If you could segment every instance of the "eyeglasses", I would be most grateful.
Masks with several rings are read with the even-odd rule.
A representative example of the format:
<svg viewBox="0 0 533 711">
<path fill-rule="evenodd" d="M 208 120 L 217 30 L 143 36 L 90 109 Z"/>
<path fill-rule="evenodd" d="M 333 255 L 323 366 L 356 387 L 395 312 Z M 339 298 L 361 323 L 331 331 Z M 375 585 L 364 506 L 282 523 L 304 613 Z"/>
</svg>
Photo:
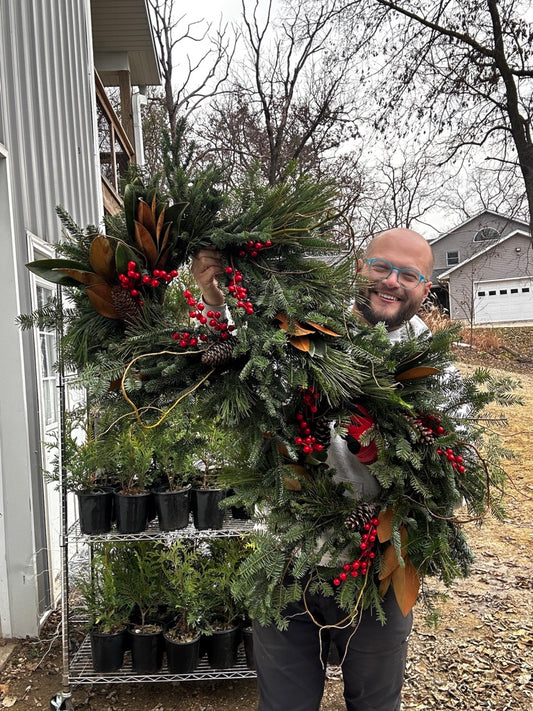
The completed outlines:
<svg viewBox="0 0 533 711">
<path fill-rule="evenodd" d="M 422 282 L 428 282 L 427 278 L 423 276 L 420 272 L 413 268 L 399 268 L 392 265 L 388 260 L 381 258 L 370 258 L 363 261 L 368 265 L 370 276 L 377 280 L 385 280 L 391 275 L 393 271 L 397 271 L 397 280 L 399 285 L 405 289 L 414 289 Z"/>
</svg>

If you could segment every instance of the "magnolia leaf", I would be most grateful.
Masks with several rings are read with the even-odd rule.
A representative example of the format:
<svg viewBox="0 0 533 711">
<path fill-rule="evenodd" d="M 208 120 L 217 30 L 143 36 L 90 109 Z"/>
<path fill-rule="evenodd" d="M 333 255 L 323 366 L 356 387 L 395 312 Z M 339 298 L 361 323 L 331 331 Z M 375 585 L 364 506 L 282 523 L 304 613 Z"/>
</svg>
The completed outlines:
<svg viewBox="0 0 533 711">
<path fill-rule="evenodd" d="M 337 333 L 329 329 L 322 325 L 316 323 L 312 321 L 305 321 L 306 324 L 323 333 L 329 335 L 336 337 L 340 337 L 340 334 Z"/>
<path fill-rule="evenodd" d="M 145 191 L 139 178 L 125 186 L 123 199 L 124 203 L 124 211 L 128 233 L 133 240 L 135 232 L 134 223 L 140 196 L 141 197 Z"/>
<path fill-rule="evenodd" d="M 395 375 L 395 380 L 401 382 L 405 380 L 417 379 L 438 374 L 442 371 L 436 368 L 428 366 L 419 366 Z"/>
<path fill-rule="evenodd" d="M 171 223 L 168 223 L 162 238 L 158 244 L 158 248 L 160 253 L 164 250 L 167 245 L 171 227 Z"/>
<path fill-rule="evenodd" d="M 314 331 L 302 328 L 298 322 L 295 320 L 291 328 L 286 315 L 278 312 L 274 318 L 280 322 L 280 329 L 287 331 L 292 335 L 297 336 L 302 336 L 312 334 L 314 333 Z"/>
<path fill-rule="evenodd" d="M 283 478 L 285 488 L 290 491 L 301 491 L 302 487 L 301 483 L 297 479 L 293 479 L 289 477 L 284 477 L 284 480 Z"/>
<path fill-rule="evenodd" d="M 135 221 L 135 239 L 137 244 L 145 255 L 148 266 L 153 269 L 157 261 L 157 250 L 155 244 L 151 235 L 143 225 L 137 221 Z"/>
<path fill-rule="evenodd" d="M 169 246 L 160 253 L 157 262 L 154 266 L 154 269 L 163 269 L 167 266 L 168 259 L 171 253 L 171 247 Z"/>
<path fill-rule="evenodd" d="M 120 315 L 114 307 L 112 295 L 112 287 L 104 283 L 102 283 L 87 287 L 86 292 L 91 303 L 95 310 L 102 316 L 113 319 L 121 319 Z"/>
<path fill-rule="evenodd" d="M 284 468 L 289 470 L 294 473 L 295 477 L 285 476 L 284 481 L 285 487 L 289 490 L 296 491 L 300 491 L 302 487 L 301 483 L 301 479 L 308 480 L 311 478 L 306 468 L 300 465 L 295 464 L 293 465 L 288 465 Z"/>
<path fill-rule="evenodd" d="M 165 209 L 161 210 L 161 211 L 157 220 L 157 223 L 155 231 L 156 243 L 159 249 L 161 249 L 160 242 L 161 238 L 161 234 L 163 231 L 165 224 Z"/>
<path fill-rule="evenodd" d="M 156 225 L 153 201 L 152 202 L 152 208 L 142 199 L 140 199 L 137 210 L 137 221 L 143 225 L 151 235 L 156 235 Z"/>
<path fill-rule="evenodd" d="M 417 599 L 420 586 L 420 580 L 417 570 L 411 562 L 409 558 L 405 558 L 405 566 L 396 568 L 392 575 L 392 584 L 397 601 L 404 618 L 411 611 Z"/>
<path fill-rule="evenodd" d="M 308 336 L 301 336 L 299 337 L 293 337 L 289 338 L 289 342 L 296 348 L 307 353 L 310 349 L 310 340 Z"/>
<path fill-rule="evenodd" d="M 386 542 L 390 540 L 392 536 L 392 526 L 393 512 L 392 508 L 389 508 L 384 511 L 379 513 L 378 517 L 379 519 L 379 523 L 376 530 L 379 542 L 382 543 Z"/>
<path fill-rule="evenodd" d="M 115 266 L 115 258 L 113 246 L 108 238 L 102 235 L 97 235 L 93 240 L 91 244 L 89 256 L 89 262 L 94 271 L 103 277 L 106 281 L 111 282 L 114 278 L 116 273 Z"/>
<path fill-rule="evenodd" d="M 63 259 L 43 259 L 28 263 L 25 266 L 33 273 L 48 281 L 65 286 L 80 286 L 80 280 L 67 275 L 64 270 L 69 269 L 83 271 L 87 271 L 87 265 L 73 260 Z"/>
<path fill-rule="evenodd" d="M 139 262 L 139 256 L 127 245 L 119 241 L 115 251 L 115 259 L 116 271 L 120 274 L 125 274 L 128 270 L 128 263 L 133 260 L 137 265 Z"/>
<path fill-rule="evenodd" d="M 71 269 L 61 268 L 57 270 L 69 277 L 82 284 L 88 285 L 92 285 L 105 283 L 104 278 L 100 275 L 90 271 L 75 269 Z"/>
<path fill-rule="evenodd" d="M 382 556 L 381 566 L 378 579 L 383 580 L 390 576 L 401 565 L 395 548 L 391 543 L 385 550 Z"/>
<path fill-rule="evenodd" d="M 165 210 L 165 216 L 166 220 L 172 223 L 178 220 L 182 215 L 184 211 L 189 204 L 188 202 L 180 202 L 167 207 Z"/>
</svg>

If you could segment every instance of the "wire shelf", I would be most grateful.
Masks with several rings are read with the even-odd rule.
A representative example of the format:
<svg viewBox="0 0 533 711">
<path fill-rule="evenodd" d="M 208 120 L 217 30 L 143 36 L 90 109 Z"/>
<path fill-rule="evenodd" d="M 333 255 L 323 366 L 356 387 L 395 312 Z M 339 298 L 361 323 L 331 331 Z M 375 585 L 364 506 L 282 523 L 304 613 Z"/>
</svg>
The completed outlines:
<svg viewBox="0 0 533 711">
<path fill-rule="evenodd" d="M 256 671 L 247 667 L 243 645 L 239 647 L 236 663 L 230 669 L 214 669 L 209 666 L 206 658 L 202 658 L 197 668 L 194 672 L 183 674 L 172 674 L 168 672 L 165 660 L 160 671 L 153 674 L 140 674 L 132 670 L 130 651 L 125 652 L 124 663 L 120 670 L 107 674 L 95 672 L 92 665 L 90 638 L 87 636 L 73 657 L 69 670 L 69 683 L 84 684 L 131 683 L 182 681 L 194 681 L 256 678 Z"/>
<path fill-rule="evenodd" d="M 251 520 L 225 518 L 221 529 L 210 529 L 200 530 L 194 527 L 191 520 L 187 527 L 171 531 L 162 531 L 156 521 L 150 522 L 146 529 L 141 532 L 133 534 L 124 534 L 117 531 L 115 525 L 109 533 L 90 535 L 82 533 L 79 527 L 79 521 L 75 522 L 70 528 L 67 535 L 70 541 L 81 540 L 87 542 L 118 542 L 152 540 L 174 540 L 178 538 L 184 538 L 205 539 L 223 537 L 230 537 L 251 532 L 254 524 Z"/>
</svg>

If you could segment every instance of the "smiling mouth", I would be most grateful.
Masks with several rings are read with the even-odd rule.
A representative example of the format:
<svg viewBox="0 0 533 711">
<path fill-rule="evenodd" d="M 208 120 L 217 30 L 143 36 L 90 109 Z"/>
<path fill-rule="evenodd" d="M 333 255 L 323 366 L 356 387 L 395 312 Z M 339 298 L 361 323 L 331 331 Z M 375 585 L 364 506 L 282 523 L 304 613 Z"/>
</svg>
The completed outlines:
<svg viewBox="0 0 533 711">
<path fill-rule="evenodd" d="M 385 300 L 391 303 L 399 302 L 401 300 L 396 297 L 390 294 L 378 291 L 375 291 L 376 295 Z"/>
</svg>

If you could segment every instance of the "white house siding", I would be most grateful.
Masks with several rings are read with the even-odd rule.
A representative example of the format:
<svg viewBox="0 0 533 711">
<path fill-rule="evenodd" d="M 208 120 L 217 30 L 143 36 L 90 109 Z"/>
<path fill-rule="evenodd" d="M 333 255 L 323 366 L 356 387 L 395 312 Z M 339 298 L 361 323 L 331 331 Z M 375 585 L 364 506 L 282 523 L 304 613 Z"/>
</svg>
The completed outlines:
<svg viewBox="0 0 533 711">
<path fill-rule="evenodd" d="M 55 212 L 56 205 L 62 205 L 80 225 L 97 224 L 103 214 L 98 166 L 93 69 L 89 0 L 0 0 L 0 242 L 2 246 L 0 293 L 2 308 L 0 312 L 3 346 L 0 352 L 2 387 L 0 411 L 0 632 L 5 638 L 37 634 L 41 616 L 51 603 L 53 580 L 57 574 L 59 542 L 54 521 L 58 511 L 50 511 L 41 471 L 43 457 L 41 445 L 40 408 L 33 334 L 21 334 L 15 323 L 17 315 L 33 309 L 30 275 L 23 265 L 28 261 L 28 235 L 35 235 L 34 243 L 54 243 L 60 235 L 60 224 Z"/>
<path fill-rule="evenodd" d="M 513 278 L 523 280 L 533 276 L 533 247 L 530 239 L 525 233 L 519 233 L 511 236 L 498 245 L 473 259 L 462 267 L 454 270 L 449 274 L 450 308 L 450 314 L 452 318 L 476 322 L 475 315 L 475 288 L 480 281 L 493 283 L 503 282 L 501 289 L 505 289 L 505 281 Z M 533 297 L 528 302 L 525 298 L 521 314 L 521 320 L 533 320 Z M 498 317 L 497 321 L 512 320 Z M 486 318 L 482 317 L 481 322 L 487 322 Z"/>
</svg>

